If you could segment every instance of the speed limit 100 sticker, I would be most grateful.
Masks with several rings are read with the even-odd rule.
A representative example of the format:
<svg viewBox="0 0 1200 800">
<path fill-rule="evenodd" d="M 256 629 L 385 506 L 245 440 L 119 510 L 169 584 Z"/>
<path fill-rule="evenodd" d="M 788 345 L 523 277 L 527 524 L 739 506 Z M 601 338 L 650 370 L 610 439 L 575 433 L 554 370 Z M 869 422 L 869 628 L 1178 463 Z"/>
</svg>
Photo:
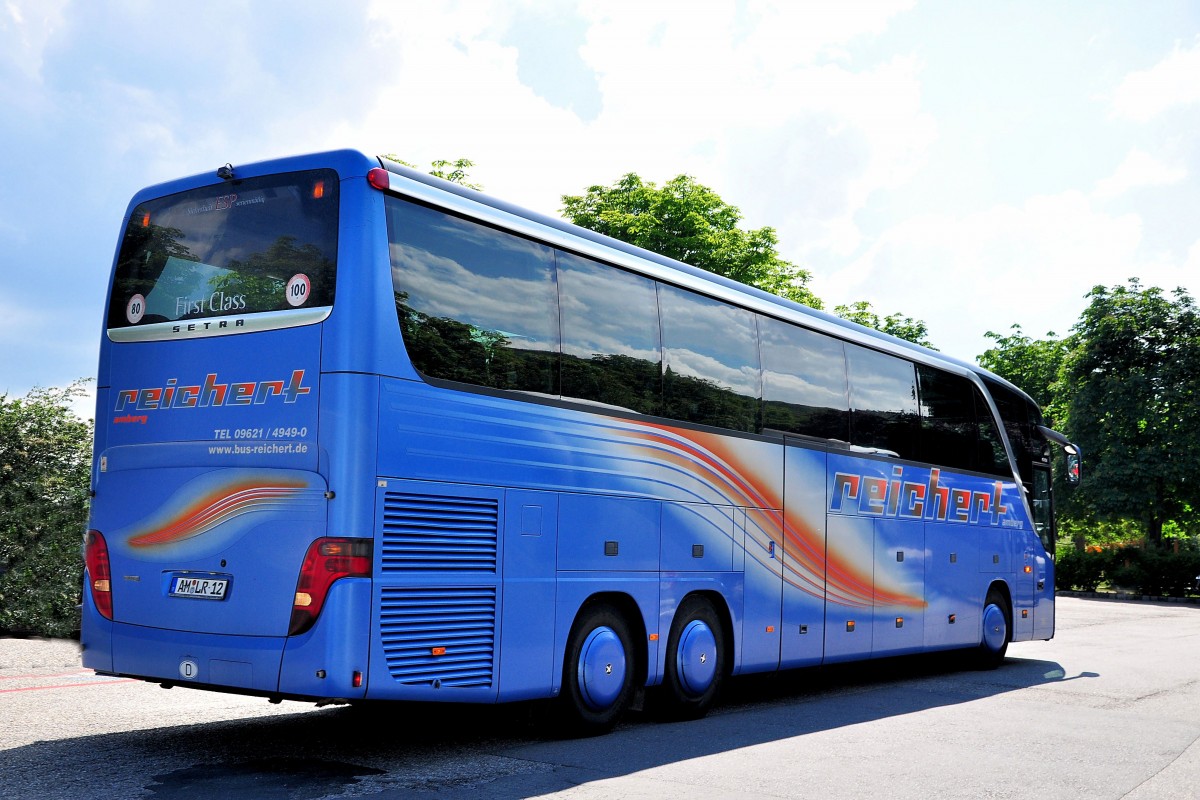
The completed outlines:
<svg viewBox="0 0 1200 800">
<path fill-rule="evenodd" d="M 144 316 L 146 311 L 146 301 L 142 294 L 134 294 L 127 303 L 126 312 L 127 320 L 132 324 L 139 323 Z"/>
<path fill-rule="evenodd" d="M 294 307 L 302 305 L 308 300 L 311 289 L 310 279 L 304 274 L 295 274 L 288 282 L 285 289 L 287 303 Z"/>
</svg>

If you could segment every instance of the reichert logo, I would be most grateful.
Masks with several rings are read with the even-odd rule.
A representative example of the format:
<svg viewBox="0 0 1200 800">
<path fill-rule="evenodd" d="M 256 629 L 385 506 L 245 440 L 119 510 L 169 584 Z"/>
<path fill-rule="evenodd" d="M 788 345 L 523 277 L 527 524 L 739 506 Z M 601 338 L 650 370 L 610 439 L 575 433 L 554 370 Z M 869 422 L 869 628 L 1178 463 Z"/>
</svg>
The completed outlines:
<svg viewBox="0 0 1200 800">
<path fill-rule="evenodd" d="M 311 393 L 311 388 L 303 385 L 305 370 L 293 370 L 289 381 L 277 380 L 219 383 L 217 373 L 209 373 L 201 384 L 179 386 L 176 378 L 169 379 L 163 387 L 118 390 L 116 394 L 114 412 L 130 409 L 141 411 L 185 408 L 258 405 L 267 403 L 271 397 L 281 397 L 284 403 L 294 403 L 302 396 Z"/>
</svg>

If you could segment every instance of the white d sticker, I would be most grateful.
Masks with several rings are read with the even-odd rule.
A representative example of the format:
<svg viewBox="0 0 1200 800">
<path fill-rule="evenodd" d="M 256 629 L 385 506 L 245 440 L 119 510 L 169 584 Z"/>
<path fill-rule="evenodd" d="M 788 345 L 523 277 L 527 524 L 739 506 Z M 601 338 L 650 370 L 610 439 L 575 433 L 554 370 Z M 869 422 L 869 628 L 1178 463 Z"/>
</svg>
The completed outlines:
<svg viewBox="0 0 1200 800">
<path fill-rule="evenodd" d="M 144 297 L 140 294 L 134 294 L 127 303 L 126 312 L 127 320 L 132 324 L 136 324 L 144 317 L 146 310 L 146 302 Z"/>
<path fill-rule="evenodd" d="M 285 289 L 287 302 L 293 307 L 297 307 L 303 305 L 308 300 L 311 288 L 310 280 L 306 275 L 301 273 L 293 276 L 288 282 Z"/>
</svg>

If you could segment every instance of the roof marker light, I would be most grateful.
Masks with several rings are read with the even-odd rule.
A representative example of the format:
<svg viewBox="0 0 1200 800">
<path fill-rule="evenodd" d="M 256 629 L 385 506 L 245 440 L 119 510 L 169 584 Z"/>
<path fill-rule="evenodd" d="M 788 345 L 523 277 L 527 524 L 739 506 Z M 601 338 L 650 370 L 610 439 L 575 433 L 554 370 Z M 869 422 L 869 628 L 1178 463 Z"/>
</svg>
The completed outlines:
<svg viewBox="0 0 1200 800">
<path fill-rule="evenodd" d="M 374 188 L 385 191 L 390 189 L 390 175 L 387 170 L 380 168 L 374 168 L 368 171 L 367 176 L 368 183 Z"/>
</svg>

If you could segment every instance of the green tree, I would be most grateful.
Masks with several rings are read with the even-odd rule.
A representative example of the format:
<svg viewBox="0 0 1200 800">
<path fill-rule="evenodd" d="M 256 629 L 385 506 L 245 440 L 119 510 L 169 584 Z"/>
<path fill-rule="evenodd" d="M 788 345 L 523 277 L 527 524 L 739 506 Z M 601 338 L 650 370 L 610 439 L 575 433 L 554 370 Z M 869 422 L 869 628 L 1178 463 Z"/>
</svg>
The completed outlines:
<svg viewBox="0 0 1200 800">
<path fill-rule="evenodd" d="M 563 195 L 562 214 L 572 223 L 812 307 L 821 308 L 823 303 L 806 287 L 811 275 L 806 271 L 778 256 L 776 232 L 770 226 L 747 231 L 737 227 L 742 218 L 739 209 L 726 203 L 711 189 L 698 183 L 691 176 L 680 175 L 659 187 L 630 172 L 611 186 L 591 185 L 583 195 Z"/>
<path fill-rule="evenodd" d="M 898 312 L 889 315 L 881 319 L 873 310 L 871 304 L 866 301 L 858 301 L 848 305 L 837 305 L 834 310 L 839 317 L 928 348 L 936 350 L 928 338 L 927 326 L 924 321 L 905 316 Z"/>
<path fill-rule="evenodd" d="M 476 190 L 482 190 L 482 186 L 467 180 L 469 176 L 467 171 L 474 166 L 474 162 L 465 158 L 460 158 L 453 161 L 438 159 L 432 161 L 428 174 Z M 397 154 L 384 154 L 384 158 L 414 169 L 421 169 L 418 166 L 402 159 Z"/>
<path fill-rule="evenodd" d="M 69 408 L 71 400 L 85 393 L 81 380 L 64 389 L 33 389 L 23 399 L 0 395 L 0 629 L 65 637 L 77 629 L 82 570 L 80 548 L 87 517 L 91 458 L 92 424 L 78 419 Z"/>
<path fill-rule="evenodd" d="M 1054 332 L 1048 332 L 1045 339 L 1035 340 L 1025 334 L 1019 324 L 1014 324 L 1007 336 L 990 331 L 984 335 L 996 344 L 978 357 L 978 363 L 1027 392 L 1040 406 L 1051 428 L 1061 426 L 1066 422 L 1065 387 L 1061 381 L 1061 371 L 1071 344 L 1069 340 L 1058 338 Z"/>
<path fill-rule="evenodd" d="M 1137 279 L 1131 279 L 1128 286 L 1094 287 L 1088 295 L 1090 303 L 1075 326 L 1072 346 L 1063 366 L 1064 385 L 1069 387 L 1067 433 L 1080 445 L 1088 464 L 1088 478 L 1079 488 L 1076 500 L 1098 519 L 1136 519 L 1142 523 L 1149 543 L 1158 544 L 1167 521 L 1191 521 L 1200 507 L 1200 357 L 1200 315 L 1190 295 L 1178 288 L 1168 297 L 1157 287 L 1143 288 Z"/>
</svg>

